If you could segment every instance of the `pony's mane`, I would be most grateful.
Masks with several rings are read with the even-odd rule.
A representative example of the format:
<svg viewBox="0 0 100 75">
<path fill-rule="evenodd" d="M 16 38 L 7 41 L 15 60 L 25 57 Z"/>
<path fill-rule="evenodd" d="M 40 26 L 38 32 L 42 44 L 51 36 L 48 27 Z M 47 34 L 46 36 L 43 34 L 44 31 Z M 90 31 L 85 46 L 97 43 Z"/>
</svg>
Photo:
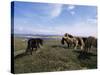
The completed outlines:
<svg viewBox="0 0 100 75">
<path fill-rule="evenodd" d="M 65 33 L 65 37 L 73 38 L 73 36 L 71 34 Z"/>
<path fill-rule="evenodd" d="M 73 36 L 69 34 L 68 37 L 73 38 Z"/>
</svg>

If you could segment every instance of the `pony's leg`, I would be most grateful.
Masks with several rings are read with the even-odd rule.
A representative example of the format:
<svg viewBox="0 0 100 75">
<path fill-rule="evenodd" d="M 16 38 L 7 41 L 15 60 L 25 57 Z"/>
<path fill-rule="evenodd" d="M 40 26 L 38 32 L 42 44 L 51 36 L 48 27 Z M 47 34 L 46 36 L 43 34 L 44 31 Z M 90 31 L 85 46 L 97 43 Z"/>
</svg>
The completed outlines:
<svg viewBox="0 0 100 75">
<path fill-rule="evenodd" d="M 85 44 L 83 40 L 81 40 L 81 50 L 83 50 L 85 48 Z"/>
<path fill-rule="evenodd" d="M 71 48 L 71 43 L 68 43 L 68 48 Z"/>
<path fill-rule="evenodd" d="M 84 50 L 85 49 L 85 45 L 82 45 L 81 48 L 81 50 Z"/>
<path fill-rule="evenodd" d="M 32 56 L 32 51 L 30 53 Z"/>
<path fill-rule="evenodd" d="M 81 50 L 83 50 L 83 46 L 81 46 Z"/>
<path fill-rule="evenodd" d="M 69 49 L 69 44 L 67 44 L 67 45 Z"/>
<path fill-rule="evenodd" d="M 78 41 L 77 43 L 76 41 L 74 49 L 77 49 L 78 45 Z"/>
<path fill-rule="evenodd" d="M 74 49 L 77 49 L 77 46 L 75 46 Z"/>
<path fill-rule="evenodd" d="M 33 46 L 32 49 L 31 51 L 33 51 Z"/>
<path fill-rule="evenodd" d="M 33 48 L 30 49 L 30 53 L 32 56 L 32 52 Z"/>
<path fill-rule="evenodd" d="M 69 44 L 69 48 L 73 47 L 72 46 L 72 43 L 71 42 L 67 43 Z"/>
<path fill-rule="evenodd" d="M 75 45 L 73 42 L 72 47 L 75 48 L 76 44 Z"/>
<path fill-rule="evenodd" d="M 37 51 L 37 48 L 35 48 L 35 51 Z"/>
<path fill-rule="evenodd" d="M 87 53 L 89 52 L 89 48 L 87 48 L 89 47 L 85 48 L 84 52 Z"/>
<path fill-rule="evenodd" d="M 74 49 L 78 48 L 77 47 L 77 43 L 74 43 Z"/>
<path fill-rule="evenodd" d="M 37 45 L 38 48 L 40 48 L 39 42 Z"/>
<path fill-rule="evenodd" d="M 88 48 L 88 54 L 90 52 L 90 48 Z"/>
</svg>

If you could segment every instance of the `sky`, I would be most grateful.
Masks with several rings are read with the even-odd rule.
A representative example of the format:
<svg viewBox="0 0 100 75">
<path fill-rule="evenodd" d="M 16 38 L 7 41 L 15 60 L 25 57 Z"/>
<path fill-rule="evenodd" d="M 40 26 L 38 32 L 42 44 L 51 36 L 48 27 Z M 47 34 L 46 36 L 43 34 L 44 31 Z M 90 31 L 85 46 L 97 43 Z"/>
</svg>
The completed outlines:
<svg viewBox="0 0 100 75">
<path fill-rule="evenodd" d="M 44 3 L 28 2 L 20 2 L 16 1 L 15 3 L 14 1 L 14 15 L 11 16 L 14 21 L 14 34 L 42 34 L 59 35 L 64 35 L 65 33 L 69 33 L 76 36 L 96 36 L 97 38 L 97 8 L 96 6 L 92 6 L 76 5 L 61 4 L 49 3 Z"/>
</svg>

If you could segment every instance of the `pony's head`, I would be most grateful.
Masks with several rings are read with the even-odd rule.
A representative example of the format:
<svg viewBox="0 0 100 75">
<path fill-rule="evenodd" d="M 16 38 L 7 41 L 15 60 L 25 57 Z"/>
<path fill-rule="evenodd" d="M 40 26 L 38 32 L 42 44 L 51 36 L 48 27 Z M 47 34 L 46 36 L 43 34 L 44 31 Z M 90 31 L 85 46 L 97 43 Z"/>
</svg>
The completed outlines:
<svg viewBox="0 0 100 75">
<path fill-rule="evenodd" d="M 64 36 L 61 40 L 61 44 L 65 45 L 63 44 L 65 44 L 64 41 L 65 41 Z"/>
<path fill-rule="evenodd" d="M 39 44 L 42 45 L 43 45 L 43 40 L 39 38 L 37 39 Z"/>
</svg>

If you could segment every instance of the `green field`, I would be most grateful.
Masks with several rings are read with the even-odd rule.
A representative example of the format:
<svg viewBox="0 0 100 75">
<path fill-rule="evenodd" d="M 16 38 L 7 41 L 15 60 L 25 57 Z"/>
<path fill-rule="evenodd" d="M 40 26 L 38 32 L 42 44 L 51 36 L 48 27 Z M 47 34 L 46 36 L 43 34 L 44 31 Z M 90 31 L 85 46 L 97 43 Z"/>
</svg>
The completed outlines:
<svg viewBox="0 0 100 75">
<path fill-rule="evenodd" d="M 14 65 L 15 73 L 23 73 L 38 72 L 44 72 L 59 71 L 77 70 L 92 69 L 96 69 L 97 67 L 97 50 L 95 49 L 91 49 L 91 53 L 88 53 L 84 55 L 83 54 L 80 49 L 75 50 L 71 48 L 67 48 L 66 44 L 65 46 L 61 45 L 60 40 L 56 39 L 54 40 L 50 39 L 52 40 L 44 40 L 44 45 L 35 52 L 33 50 L 33 55 L 28 55 L 20 54 L 16 56 L 15 57 L 14 61 L 15 63 Z M 14 44 L 15 54 L 17 51 L 24 50 L 25 50 L 27 46 L 27 41 L 22 38 L 15 38 L 14 40 Z"/>
</svg>

